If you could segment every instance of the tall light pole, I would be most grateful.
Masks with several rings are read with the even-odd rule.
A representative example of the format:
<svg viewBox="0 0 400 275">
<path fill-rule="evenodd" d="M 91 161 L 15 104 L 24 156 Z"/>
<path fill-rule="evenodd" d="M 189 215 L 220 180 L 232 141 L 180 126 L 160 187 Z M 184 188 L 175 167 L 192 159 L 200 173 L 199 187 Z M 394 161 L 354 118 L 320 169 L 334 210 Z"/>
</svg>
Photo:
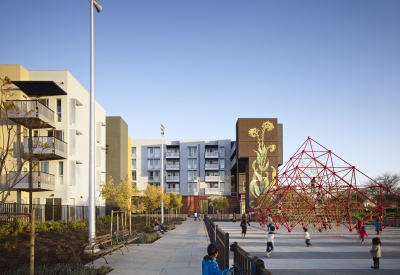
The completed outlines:
<svg viewBox="0 0 400 275">
<path fill-rule="evenodd" d="M 165 132 L 165 127 L 162 123 L 161 125 L 161 134 L 162 138 L 161 147 L 161 186 L 162 190 L 161 207 L 161 222 L 163 225 L 164 221 L 164 203 L 163 198 L 164 194 L 164 190 L 163 167 L 163 161 L 164 157 L 163 152 L 164 136 Z"/>
<path fill-rule="evenodd" d="M 89 210 L 89 239 L 94 238 L 96 229 L 95 224 L 95 218 L 96 214 L 95 207 L 95 148 L 95 109 L 94 102 L 95 104 L 94 89 L 94 15 L 93 8 L 96 8 L 98 14 L 102 9 L 101 5 L 98 4 L 96 0 L 90 0 L 90 96 L 89 137 Z"/>
</svg>

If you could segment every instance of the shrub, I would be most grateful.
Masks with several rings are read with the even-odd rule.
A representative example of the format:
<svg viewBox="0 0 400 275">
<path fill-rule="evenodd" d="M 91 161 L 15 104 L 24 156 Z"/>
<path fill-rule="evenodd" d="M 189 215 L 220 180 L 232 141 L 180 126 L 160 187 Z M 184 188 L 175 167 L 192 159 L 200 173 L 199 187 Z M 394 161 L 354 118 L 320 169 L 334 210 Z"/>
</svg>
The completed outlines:
<svg viewBox="0 0 400 275">
<path fill-rule="evenodd" d="M 52 267 L 45 266 L 41 266 L 35 267 L 35 271 L 34 274 L 47 275 L 47 274 L 56 275 L 98 275 L 98 274 L 102 275 L 107 273 L 113 269 L 107 266 L 102 266 L 97 269 L 95 266 L 87 266 L 80 264 L 59 264 Z M 5 275 L 22 275 L 29 274 L 29 266 L 26 265 L 22 267 L 15 271 L 10 271 L 3 274 Z"/>
<path fill-rule="evenodd" d="M 151 243 L 160 238 L 160 233 L 158 232 L 154 232 L 156 233 L 140 233 L 138 234 L 139 240 L 138 238 L 138 243 Z"/>
</svg>

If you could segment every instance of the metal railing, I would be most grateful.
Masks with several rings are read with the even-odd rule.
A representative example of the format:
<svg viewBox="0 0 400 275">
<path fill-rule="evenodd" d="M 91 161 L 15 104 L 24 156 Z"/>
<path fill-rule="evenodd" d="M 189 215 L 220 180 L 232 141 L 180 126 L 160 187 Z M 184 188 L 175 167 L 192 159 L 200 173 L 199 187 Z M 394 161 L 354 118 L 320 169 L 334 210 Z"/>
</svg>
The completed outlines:
<svg viewBox="0 0 400 275">
<path fill-rule="evenodd" d="M 255 256 L 252 256 L 244 250 L 235 243 L 231 245 L 231 249 L 234 253 L 233 261 L 234 265 L 234 275 L 273 275 L 265 267 L 264 261 Z"/>
<path fill-rule="evenodd" d="M 9 106 L 10 110 L 8 112 L 8 116 L 11 117 L 38 117 L 39 114 L 42 115 L 52 122 L 55 122 L 54 115 L 54 111 L 50 109 L 46 106 L 36 100 L 15 100 L 11 101 L 9 99 L 6 103 L 8 107 Z M 10 107 L 11 105 L 13 108 Z"/>
<path fill-rule="evenodd" d="M 217 169 L 219 168 L 219 164 L 217 163 L 209 164 L 211 163 L 206 163 L 205 165 L 205 169 Z"/>
<path fill-rule="evenodd" d="M 54 221 L 61 221 L 81 219 L 87 219 L 89 213 L 88 206 L 80 206 L 62 205 L 40 204 L 32 204 L 32 206 L 35 210 L 35 220 Z M 29 204 L 11 203 L 6 203 L 0 207 L 0 212 L 18 212 L 29 213 Z M 105 215 L 105 206 L 96 206 L 96 218 Z M 5 222 L 9 222 L 9 219 L 1 219 L 0 223 Z"/>
<path fill-rule="evenodd" d="M 224 269 L 229 268 L 229 233 L 225 232 L 216 225 L 208 216 L 209 215 L 205 215 L 204 220 L 204 221 L 207 231 L 209 238 L 210 243 L 215 243 L 218 248 L 218 253 L 217 262 L 220 269 Z"/>
</svg>

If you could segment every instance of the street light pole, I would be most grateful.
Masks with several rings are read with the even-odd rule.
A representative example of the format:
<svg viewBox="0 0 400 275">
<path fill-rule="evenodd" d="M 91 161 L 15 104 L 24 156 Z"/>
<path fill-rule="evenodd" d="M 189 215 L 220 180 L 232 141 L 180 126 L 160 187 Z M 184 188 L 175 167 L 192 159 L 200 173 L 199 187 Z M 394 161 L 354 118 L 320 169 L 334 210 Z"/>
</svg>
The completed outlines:
<svg viewBox="0 0 400 275">
<path fill-rule="evenodd" d="M 165 127 L 162 123 L 161 125 L 161 134 L 162 138 L 161 147 L 161 186 L 162 190 L 161 207 L 161 222 L 163 225 L 164 221 L 164 203 L 163 199 L 164 193 L 164 186 L 163 169 L 163 161 L 164 157 L 163 152 L 164 136 L 165 132 Z"/>
<path fill-rule="evenodd" d="M 89 221 L 89 240 L 95 237 L 96 226 L 95 225 L 95 181 L 95 135 L 94 137 L 95 130 L 95 115 L 94 113 L 95 109 L 94 105 L 95 101 L 94 92 L 94 15 L 93 8 L 96 8 L 97 12 L 100 12 L 102 8 L 95 0 L 90 0 L 90 104 L 89 127 L 89 207 L 88 211 Z"/>
</svg>

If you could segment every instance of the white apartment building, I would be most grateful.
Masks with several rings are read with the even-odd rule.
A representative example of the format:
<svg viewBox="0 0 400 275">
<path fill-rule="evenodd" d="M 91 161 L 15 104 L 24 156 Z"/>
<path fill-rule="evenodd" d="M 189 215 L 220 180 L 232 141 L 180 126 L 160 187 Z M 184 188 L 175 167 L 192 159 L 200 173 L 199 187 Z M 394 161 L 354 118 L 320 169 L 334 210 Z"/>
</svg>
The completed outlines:
<svg viewBox="0 0 400 275">
<path fill-rule="evenodd" d="M 32 127 L 33 142 L 36 146 L 34 150 L 43 150 L 45 157 L 41 157 L 37 166 L 33 173 L 33 204 L 88 206 L 89 188 L 89 115 L 90 94 L 73 76 L 70 72 L 63 70 L 58 71 L 36 70 L 27 70 L 20 65 L 0 65 L 0 72 L 4 75 L 8 75 L 15 86 L 14 90 L 21 90 L 22 99 L 13 101 L 21 112 L 9 113 L 9 118 L 18 123 L 23 124 L 23 120 L 17 120 L 21 116 L 26 116 L 25 111 L 30 112 L 30 116 L 35 119 L 35 124 L 40 126 Z M 95 101 L 95 136 L 96 140 L 95 149 L 95 197 L 97 206 L 104 206 L 105 202 L 100 196 L 100 183 L 105 181 L 105 129 L 106 113 L 104 109 L 99 103 Z M 29 203 L 29 166 L 23 167 L 23 174 L 28 173 L 15 187 L 6 202 Z M 23 147 L 25 152 L 29 152 L 29 132 L 28 125 L 21 126 Z M 45 148 L 40 144 L 48 144 L 51 148 Z M 18 151 L 13 157 L 18 157 Z"/>
</svg>

